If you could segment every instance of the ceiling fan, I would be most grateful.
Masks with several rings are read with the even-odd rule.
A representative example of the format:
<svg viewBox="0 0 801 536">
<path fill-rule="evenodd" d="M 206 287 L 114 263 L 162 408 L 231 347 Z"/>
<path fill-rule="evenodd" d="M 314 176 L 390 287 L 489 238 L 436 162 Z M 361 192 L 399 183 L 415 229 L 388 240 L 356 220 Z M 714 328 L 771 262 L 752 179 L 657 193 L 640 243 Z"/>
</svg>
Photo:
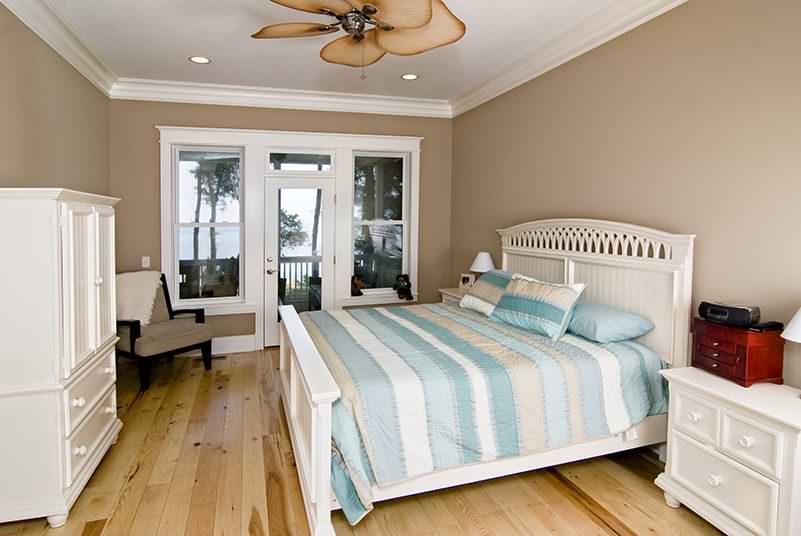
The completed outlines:
<svg viewBox="0 0 801 536">
<path fill-rule="evenodd" d="M 258 39 L 271 38 L 305 37 L 335 33 L 342 29 L 348 34 L 333 41 L 322 48 L 320 55 L 323 60 L 330 63 L 363 68 L 379 61 L 388 53 L 404 56 L 415 55 L 459 41 L 466 32 L 466 25 L 452 13 L 442 0 L 271 0 L 280 5 L 306 12 L 327 15 L 337 20 L 327 24 L 305 22 L 268 25 L 251 36 Z"/>
</svg>

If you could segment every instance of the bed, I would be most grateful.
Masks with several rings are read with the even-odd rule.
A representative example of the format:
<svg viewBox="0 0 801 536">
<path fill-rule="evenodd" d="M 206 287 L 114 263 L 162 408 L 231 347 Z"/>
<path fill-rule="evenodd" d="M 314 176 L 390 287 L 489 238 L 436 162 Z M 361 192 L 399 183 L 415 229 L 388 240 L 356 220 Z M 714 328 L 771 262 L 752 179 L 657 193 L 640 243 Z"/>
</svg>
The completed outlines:
<svg viewBox="0 0 801 536">
<path fill-rule="evenodd" d="M 455 307 L 443 304 L 298 314 L 290 307 L 281 308 L 280 384 L 309 524 L 313 534 L 333 534 L 331 511 L 342 507 L 351 522 L 357 522 L 376 502 L 665 442 L 667 429 L 666 394 L 657 373 L 664 366 L 680 367 L 688 364 L 693 237 L 612 222 L 584 220 L 545 220 L 500 230 L 504 269 L 549 282 L 588 284 L 581 301 L 618 307 L 650 318 L 656 329 L 636 341 L 599 345 L 569 334 L 556 342 Z"/>
</svg>

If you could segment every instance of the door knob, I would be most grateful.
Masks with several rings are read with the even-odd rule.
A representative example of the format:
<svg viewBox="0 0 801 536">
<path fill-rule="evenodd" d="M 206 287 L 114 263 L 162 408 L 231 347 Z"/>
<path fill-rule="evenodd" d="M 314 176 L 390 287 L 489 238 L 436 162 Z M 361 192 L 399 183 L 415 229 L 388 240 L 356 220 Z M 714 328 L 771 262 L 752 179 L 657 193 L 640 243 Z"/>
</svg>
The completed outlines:
<svg viewBox="0 0 801 536">
<path fill-rule="evenodd" d="M 268 275 L 272 275 L 276 273 L 276 270 L 272 269 L 268 269 L 264 272 Z"/>
</svg>

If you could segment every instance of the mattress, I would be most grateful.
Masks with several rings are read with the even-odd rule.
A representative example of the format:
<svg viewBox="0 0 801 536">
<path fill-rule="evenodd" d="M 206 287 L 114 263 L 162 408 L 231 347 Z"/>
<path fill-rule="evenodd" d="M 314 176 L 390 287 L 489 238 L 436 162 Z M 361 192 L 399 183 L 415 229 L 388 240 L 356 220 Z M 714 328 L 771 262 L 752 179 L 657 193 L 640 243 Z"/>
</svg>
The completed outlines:
<svg viewBox="0 0 801 536">
<path fill-rule="evenodd" d="M 641 423 L 647 416 L 667 412 L 667 391 L 659 371 L 666 366 L 656 353 L 633 341 L 600 345 L 569 334 L 556 341 L 487 318 L 454 305 L 438 304 L 304 313 L 300 317 L 341 389 L 341 397 L 333 405 L 332 481 L 335 494 L 349 521 L 354 525 L 372 509 L 372 487 L 395 483 L 448 468 L 529 454 L 621 433 Z"/>
</svg>

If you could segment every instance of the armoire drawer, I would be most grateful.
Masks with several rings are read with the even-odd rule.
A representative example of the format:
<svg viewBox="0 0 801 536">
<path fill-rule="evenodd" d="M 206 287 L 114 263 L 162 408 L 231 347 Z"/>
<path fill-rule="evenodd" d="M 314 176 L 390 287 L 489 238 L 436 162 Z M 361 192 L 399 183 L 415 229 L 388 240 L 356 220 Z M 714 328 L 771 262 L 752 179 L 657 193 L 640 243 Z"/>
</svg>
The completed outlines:
<svg viewBox="0 0 801 536">
<path fill-rule="evenodd" d="M 673 425 L 699 440 L 715 445 L 717 445 L 720 416 L 720 409 L 716 406 L 707 401 L 681 391 L 677 390 L 671 394 L 674 398 L 673 402 L 675 409 L 672 413 Z"/>
<path fill-rule="evenodd" d="M 112 345 L 90 368 L 85 371 L 63 391 L 65 416 L 65 433 L 68 437 L 80 424 L 93 409 L 101 397 L 103 397 L 110 386 L 115 383 L 115 350 Z"/>
<path fill-rule="evenodd" d="M 82 470 L 86 463 L 93 455 L 100 445 L 101 440 L 116 420 L 116 389 L 111 388 L 83 422 L 65 442 L 65 453 L 66 487 L 71 486 L 76 475 Z"/>
<path fill-rule="evenodd" d="M 721 510 L 726 516 L 736 520 L 756 534 L 767 536 L 775 535 L 779 493 L 779 485 L 761 475 L 705 446 L 678 431 L 673 431 L 671 435 L 670 476 L 676 481 L 695 493 L 705 501 Z"/>
</svg>

